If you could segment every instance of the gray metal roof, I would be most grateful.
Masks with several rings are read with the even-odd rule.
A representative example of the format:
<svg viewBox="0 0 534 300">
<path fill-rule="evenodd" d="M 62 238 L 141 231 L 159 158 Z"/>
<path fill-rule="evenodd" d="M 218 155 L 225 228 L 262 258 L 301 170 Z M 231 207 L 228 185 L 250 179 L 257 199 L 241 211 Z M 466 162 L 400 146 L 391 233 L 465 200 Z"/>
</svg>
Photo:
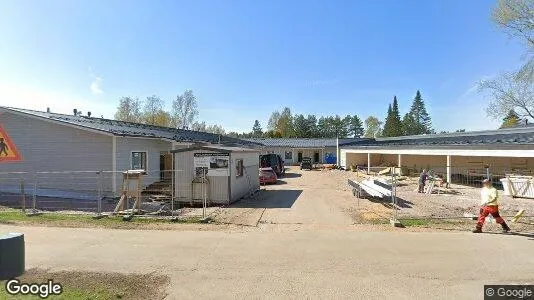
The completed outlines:
<svg viewBox="0 0 534 300">
<path fill-rule="evenodd" d="M 378 138 L 375 140 L 370 140 L 346 144 L 343 148 L 356 148 L 364 146 L 387 147 L 404 146 L 408 146 L 412 147 L 417 146 L 463 146 L 467 145 L 483 147 L 490 145 L 495 146 L 516 145 L 534 145 L 534 127 L 520 127 L 516 128 L 512 128 L 495 130 L 466 132 L 443 134 L 435 134 L 395 137 L 393 138 Z"/>
<path fill-rule="evenodd" d="M 256 149 L 237 147 L 231 147 L 219 146 L 215 145 L 213 146 L 195 146 L 187 148 L 183 148 L 169 151 L 172 153 L 176 153 L 193 151 L 202 150 L 214 151 L 224 153 L 246 152 L 255 152 L 259 153 L 260 151 Z"/>
<path fill-rule="evenodd" d="M 336 138 L 250 138 L 245 140 L 253 142 L 259 143 L 266 147 L 273 147 L 296 148 L 316 148 L 335 147 L 337 146 L 337 142 Z M 339 144 L 344 145 L 350 143 L 358 142 L 370 139 L 354 138 L 349 138 L 347 139 L 339 139 Z"/>
<path fill-rule="evenodd" d="M 77 127 L 99 131 L 117 136 L 140 137 L 164 139 L 180 142 L 187 142 L 196 143 L 201 142 L 206 143 L 236 145 L 259 146 L 256 143 L 239 139 L 224 136 L 216 134 L 187 130 L 157 126 L 135 123 L 119 121 L 95 117 L 79 116 L 61 114 L 38 111 L 0 106 L 0 109 L 33 116 L 66 124 L 73 125 Z"/>
</svg>

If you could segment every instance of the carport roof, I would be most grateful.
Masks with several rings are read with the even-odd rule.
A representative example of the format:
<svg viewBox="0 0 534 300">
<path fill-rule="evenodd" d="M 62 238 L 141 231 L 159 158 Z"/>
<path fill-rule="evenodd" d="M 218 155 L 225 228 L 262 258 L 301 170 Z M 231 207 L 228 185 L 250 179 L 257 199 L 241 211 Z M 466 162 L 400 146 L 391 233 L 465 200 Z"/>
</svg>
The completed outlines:
<svg viewBox="0 0 534 300">
<path fill-rule="evenodd" d="M 260 146 L 257 143 L 210 133 L 150 125 L 106 119 L 97 117 L 79 116 L 69 115 L 47 112 L 37 111 L 25 109 L 0 106 L 0 111 L 3 110 L 25 115 L 29 115 L 35 117 L 77 127 L 81 129 L 91 130 L 109 134 L 116 136 L 153 138 L 162 139 L 179 142 L 225 144 L 229 145 L 254 146 Z"/>
<path fill-rule="evenodd" d="M 245 140 L 252 142 L 259 143 L 266 147 L 273 147 L 296 148 L 316 148 L 335 147 L 337 146 L 337 142 L 336 138 L 250 138 Z M 347 138 L 345 139 L 339 139 L 339 145 L 346 145 L 344 144 L 354 143 L 371 140 L 372 139 L 354 138 Z"/>
<path fill-rule="evenodd" d="M 380 147 L 397 147 L 401 146 L 416 147 L 443 146 L 482 146 L 480 147 L 490 146 L 525 145 L 534 145 L 534 127 L 523 127 L 519 128 L 502 129 L 489 131 L 480 131 L 444 134 L 435 134 L 423 135 L 407 136 L 391 138 L 378 138 L 374 140 L 369 140 L 353 143 L 345 144 L 343 148 Z"/>
</svg>

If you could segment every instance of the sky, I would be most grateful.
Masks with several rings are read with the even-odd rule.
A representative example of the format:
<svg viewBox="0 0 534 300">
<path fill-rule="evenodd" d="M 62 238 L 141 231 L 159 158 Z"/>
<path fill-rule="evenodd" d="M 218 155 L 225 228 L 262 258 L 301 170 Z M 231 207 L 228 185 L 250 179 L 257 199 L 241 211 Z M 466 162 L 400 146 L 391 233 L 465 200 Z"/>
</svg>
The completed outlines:
<svg viewBox="0 0 534 300">
<path fill-rule="evenodd" d="M 228 131 L 250 131 L 256 118 L 265 129 L 270 114 L 287 106 L 295 113 L 322 115 L 358 115 L 362 120 L 371 115 L 385 120 L 388 104 L 397 96 L 402 114 L 407 112 L 417 90 L 421 92 L 436 131 L 496 129 L 501 123 L 486 116 L 486 107 L 491 99 L 477 91 L 477 82 L 517 68 L 523 63 L 524 47 L 517 41 L 511 39 L 492 23 L 490 16 L 496 1 L 424 0 L 325 1 L 307 0 L 257 0 L 133 1 L 111 0 L 74 1 L 38 0 L 28 1 L 0 0 L 0 106 L 11 106 L 71 114 L 73 108 L 112 119 L 121 96 L 144 98 L 153 95 L 161 96 L 170 110 L 173 98 L 190 88 L 198 98 L 199 121 L 221 125 Z"/>
</svg>

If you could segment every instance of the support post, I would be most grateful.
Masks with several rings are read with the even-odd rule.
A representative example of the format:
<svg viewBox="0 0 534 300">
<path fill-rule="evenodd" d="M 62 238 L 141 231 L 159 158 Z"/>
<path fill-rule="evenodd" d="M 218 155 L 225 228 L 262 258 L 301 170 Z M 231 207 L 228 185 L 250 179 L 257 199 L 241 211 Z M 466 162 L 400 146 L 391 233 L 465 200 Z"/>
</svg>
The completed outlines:
<svg viewBox="0 0 534 300">
<path fill-rule="evenodd" d="M 402 155 L 400 154 L 398 154 L 398 168 L 401 168 L 402 166 Z"/>
<path fill-rule="evenodd" d="M 175 192 L 174 187 L 175 189 L 175 174 L 176 170 L 175 165 L 175 154 L 173 151 L 172 155 L 171 162 L 172 167 L 170 168 L 172 169 L 171 174 L 171 217 L 174 217 L 174 206 Z M 175 146 L 174 142 L 172 146 L 172 147 L 174 151 Z"/>
<path fill-rule="evenodd" d="M 367 174 L 370 174 L 371 168 L 371 153 L 368 153 L 367 156 L 368 156 L 367 159 L 368 163 L 367 164 Z"/>
<path fill-rule="evenodd" d="M 451 156 L 449 155 L 447 155 L 447 164 L 446 168 L 447 176 L 447 183 L 450 184 L 451 182 Z"/>
<path fill-rule="evenodd" d="M 26 204 L 25 189 L 25 185 L 24 178 L 21 178 L 21 182 L 20 186 L 21 192 L 21 208 L 23 213 L 27 212 L 26 211 Z"/>
<path fill-rule="evenodd" d="M 103 176 L 103 171 L 102 169 L 99 173 L 98 193 L 98 210 L 97 215 L 101 215 L 102 211 L 102 207 L 103 189 L 103 183 L 104 185 Z"/>
</svg>

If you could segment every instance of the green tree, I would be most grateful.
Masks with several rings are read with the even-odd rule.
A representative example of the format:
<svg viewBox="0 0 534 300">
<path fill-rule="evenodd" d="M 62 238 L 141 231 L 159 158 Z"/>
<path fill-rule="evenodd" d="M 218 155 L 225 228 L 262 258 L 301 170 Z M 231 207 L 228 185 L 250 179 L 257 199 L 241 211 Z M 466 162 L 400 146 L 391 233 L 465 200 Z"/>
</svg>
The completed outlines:
<svg viewBox="0 0 534 300">
<path fill-rule="evenodd" d="M 119 101 L 119 105 L 116 112 L 114 116 L 116 120 L 121 121 L 138 123 L 142 123 L 141 103 L 138 98 L 126 97 L 122 97 Z"/>
<path fill-rule="evenodd" d="M 426 109 L 425 104 L 422 98 L 419 89 L 413 101 L 409 112 L 404 116 L 402 124 L 405 134 L 408 135 L 429 134 L 432 133 L 431 119 Z"/>
<path fill-rule="evenodd" d="M 387 114 L 382 132 L 382 135 L 385 137 L 389 137 L 393 136 L 393 129 L 392 129 L 394 125 L 392 124 L 394 123 L 393 116 L 392 106 L 393 105 L 389 104 Z"/>
<path fill-rule="evenodd" d="M 293 120 L 290 108 L 286 107 L 285 107 L 280 114 L 280 117 L 278 121 L 277 128 L 277 129 L 283 137 L 292 137 L 294 136 L 293 129 Z"/>
<path fill-rule="evenodd" d="M 348 134 L 354 137 L 358 137 L 362 136 L 364 132 L 363 125 L 362 121 L 360 119 L 357 115 L 353 115 L 355 116 L 350 117 L 349 124 Z"/>
<path fill-rule="evenodd" d="M 252 130 L 252 133 L 254 137 L 261 137 L 263 135 L 263 131 L 261 126 L 259 120 L 255 120 Z"/>
<path fill-rule="evenodd" d="M 364 137 L 369 138 L 375 138 L 381 136 L 381 128 L 382 122 L 379 121 L 379 119 L 373 116 L 370 116 L 364 121 L 365 125 L 365 130 Z"/>
<path fill-rule="evenodd" d="M 345 118 L 342 119 L 339 115 L 335 115 L 337 116 L 331 118 L 331 122 L 332 132 L 330 136 L 330 137 L 334 137 L 345 138 L 348 136 L 348 129 L 349 123 L 347 119 Z"/>
<path fill-rule="evenodd" d="M 310 125 L 307 119 L 304 115 L 300 114 L 294 116 L 293 121 L 293 126 L 294 136 L 296 137 L 303 138 L 307 138 L 311 137 L 311 129 L 309 125 Z"/>
<path fill-rule="evenodd" d="M 279 111 L 274 111 L 271 115 L 268 121 L 267 130 L 270 131 L 276 131 L 278 126 L 279 120 L 281 116 Z"/>
<path fill-rule="evenodd" d="M 394 96 L 392 108 L 392 125 L 390 129 L 391 131 L 391 136 L 395 137 L 404 135 L 402 123 L 401 119 L 400 114 L 398 103 L 396 96 Z"/>
<path fill-rule="evenodd" d="M 316 116 L 314 115 L 308 115 L 306 120 L 308 124 L 309 132 L 309 136 L 307 137 L 313 138 L 318 137 L 317 120 Z"/>
<path fill-rule="evenodd" d="M 508 114 L 504 119 L 503 117 L 503 122 L 500 128 L 508 128 L 515 127 L 518 125 L 520 120 L 518 115 L 516 114 L 514 110 L 510 110 Z"/>
</svg>

